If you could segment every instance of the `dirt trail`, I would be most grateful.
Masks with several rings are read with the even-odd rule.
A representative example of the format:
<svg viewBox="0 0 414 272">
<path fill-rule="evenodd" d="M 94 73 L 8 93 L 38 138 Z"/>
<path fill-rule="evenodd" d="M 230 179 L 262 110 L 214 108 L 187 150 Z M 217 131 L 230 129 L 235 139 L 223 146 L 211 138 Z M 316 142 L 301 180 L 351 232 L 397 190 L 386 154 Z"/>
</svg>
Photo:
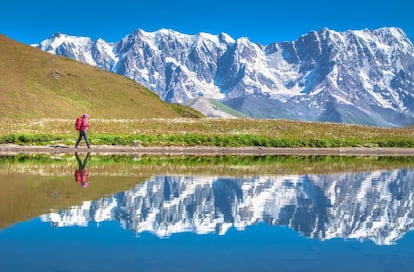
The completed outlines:
<svg viewBox="0 0 414 272">
<path fill-rule="evenodd" d="M 146 147 L 140 146 L 135 147 L 131 146 L 93 146 L 89 149 L 85 147 L 76 148 L 63 145 L 35 146 L 24 146 L 8 144 L 0 145 L 0 154 L 48 153 L 53 154 L 60 154 L 80 152 L 90 152 L 98 154 L 131 154 L 154 155 L 196 155 L 200 156 L 217 155 L 321 155 L 344 156 L 414 156 L 414 148 L 366 148 L 358 147 L 336 148 L 279 148 L 257 147 L 219 147 L 201 146 L 185 147 L 169 146 L 165 147 L 157 146 Z"/>
</svg>

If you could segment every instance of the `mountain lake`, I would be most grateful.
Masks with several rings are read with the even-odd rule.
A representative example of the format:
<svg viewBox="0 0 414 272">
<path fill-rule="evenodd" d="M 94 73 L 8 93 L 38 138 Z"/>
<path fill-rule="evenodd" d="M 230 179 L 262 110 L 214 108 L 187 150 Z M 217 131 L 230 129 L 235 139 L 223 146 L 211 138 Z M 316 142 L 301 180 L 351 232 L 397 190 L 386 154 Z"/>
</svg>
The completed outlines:
<svg viewBox="0 0 414 272">
<path fill-rule="evenodd" d="M 0 156 L 0 271 L 216 271 L 362 271 L 414 271 L 414 157 L 292 156 L 168 156 L 76 154 L 25 154 Z"/>
</svg>

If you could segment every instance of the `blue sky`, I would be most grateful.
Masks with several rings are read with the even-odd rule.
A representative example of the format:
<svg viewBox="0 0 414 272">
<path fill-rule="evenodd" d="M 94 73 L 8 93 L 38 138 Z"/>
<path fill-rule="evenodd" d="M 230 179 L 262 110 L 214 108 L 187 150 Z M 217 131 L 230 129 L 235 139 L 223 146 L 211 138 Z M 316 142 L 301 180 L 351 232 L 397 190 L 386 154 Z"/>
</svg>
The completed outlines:
<svg viewBox="0 0 414 272">
<path fill-rule="evenodd" d="M 40 42 L 57 32 L 78 36 L 87 36 L 93 39 L 102 38 L 109 42 L 117 41 L 138 28 L 150 32 L 163 28 L 172 29 L 187 34 L 202 32 L 217 34 L 224 32 L 235 38 L 247 37 L 254 42 L 259 42 L 266 45 L 272 42 L 291 41 L 310 31 L 327 27 L 332 30 L 340 31 L 393 26 L 402 28 L 413 42 L 414 38 L 414 0 L 345 0 L 341 1 L 329 0 L 251 0 L 208 0 L 204 1 L 190 0 L 73 0 L 69 1 L 53 0 L 9 0 L 2 2 L 0 10 L 0 33 L 13 39 L 27 44 Z"/>
</svg>

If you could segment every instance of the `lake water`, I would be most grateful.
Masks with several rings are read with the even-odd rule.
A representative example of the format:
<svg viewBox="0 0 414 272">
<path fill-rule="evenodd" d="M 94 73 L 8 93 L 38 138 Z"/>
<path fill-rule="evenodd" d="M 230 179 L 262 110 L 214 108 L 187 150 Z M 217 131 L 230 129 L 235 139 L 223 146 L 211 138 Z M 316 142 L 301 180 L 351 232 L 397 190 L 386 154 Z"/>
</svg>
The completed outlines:
<svg viewBox="0 0 414 272">
<path fill-rule="evenodd" d="M 74 156 L 7 156 L 0 160 L 1 207 L 0 212 L 0 271 L 248 271 L 414 271 L 414 158 L 267 157 L 241 158 L 153 158 L 131 157 L 119 159 L 115 156 L 102 158 L 97 156 L 81 157 L 79 165 Z M 87 165 L 81 165 L 87 159 Z"/>
</svg>

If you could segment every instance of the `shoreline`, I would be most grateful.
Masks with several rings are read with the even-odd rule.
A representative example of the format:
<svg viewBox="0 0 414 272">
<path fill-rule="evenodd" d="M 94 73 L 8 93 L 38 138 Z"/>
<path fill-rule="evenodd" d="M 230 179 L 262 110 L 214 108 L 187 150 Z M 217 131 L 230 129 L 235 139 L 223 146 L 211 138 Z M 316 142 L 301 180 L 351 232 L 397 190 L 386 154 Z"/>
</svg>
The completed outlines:
<svg viewBox="0 0 414 272">
<path fill-rule="evenodd" d="M 183 155 L 206 156 L 231 155 L 250 156 L 280 155 L 329 156 L 414 156 L 414 148 L 404 148 L 352 147 L 330 148 L 290 148 L 254 147 L 256 146 L 234 147 L 198 146 L 151 146 L 147 147 L 141 146 L 93 146 L 89 149 L 85 147 L 74 148 L 70 146 L 62 145 L 34 146 L 23 146 L 11 144 L 0 144 L 0 155 L 27 154 L 33 153 L 60 154 L 68 154 L 77 152 L 82 153 L 88 152 L 97 154 L 140 155 Z"/>
</svg>

